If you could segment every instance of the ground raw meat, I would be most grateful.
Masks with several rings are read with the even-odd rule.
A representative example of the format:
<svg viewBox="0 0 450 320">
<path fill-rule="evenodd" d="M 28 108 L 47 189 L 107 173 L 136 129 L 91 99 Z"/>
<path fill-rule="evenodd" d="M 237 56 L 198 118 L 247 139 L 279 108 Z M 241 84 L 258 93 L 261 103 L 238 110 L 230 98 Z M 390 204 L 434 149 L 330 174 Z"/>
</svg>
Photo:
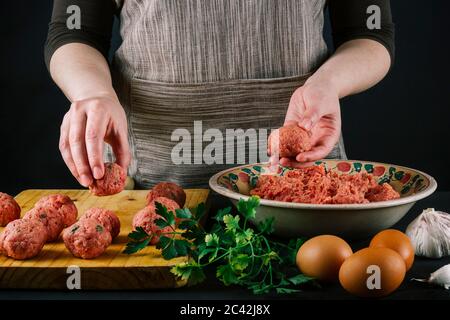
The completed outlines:
<svg viewBox="0 0 450 320">
<path fill-rule="evenodd" d="M 285 126 L 273 131 L 269 137 L 268 143 L 269 149 L 269 154 L 274 154 L 278 149 L 280 158 L 285 157 L 290 158 L 294 158 L 300 153 L 311 150 L 312 147 L 311 138 L 307 131 L 295 124 L 291 125 Z"/>
<path fill-rule="evenodd" d="M 40 199 L 35 205 L 35 207 L 44 207 L 49 206 L 59 211 L 59 212 L 63 217 L 64 223 L 64 227 L 69 226 L 76 222 L 77 216 L 78 216 L 78 212 L 77 208 L 74 203 L 69 196 L 61 194 L 51 194 Z"/>
<path fill-rule="evenodd" d="M 24 215 L 23 219 L 28 220 L 36 220 L 41 222 L 46 227 L 47 231 L 47 242 L 51 242 L 56 241 L 64 227 L 64 220 L 62 215 L 55 209 L 51 207 L 35 207 L 29 211 Z"/>
<path fill-rule="evenodd" d="M 89 208 L 79 220 L 88 219 L 94 219 L 98 221 L 102 225 L 110 232 L 113 239 L 120 233 L 120 221 L 117 215 L 113 211 L 101 208 Z"/>
<path fill-rule="evenodd" d="M 385 183 L 381 185 L 378 185 L 374 188 L 369 191 L 366 195 L 366 198 L 371 202 L 385 201 L 386 200 L 396 199 L 400 197 L 399 193 L 393 189 L 391 185 Z"/>
<path fill-rule="evenodd" d="M 146 206 L 151 206 L 156 208 L 155 203 L 157 202 L 161 204 L 166 207 L 168 211 L 171 211 L 175 213 L 175 210 L 180 208 L 180 205 L 179 207 L 178 203 L 171 199 L 164 197 L 158 197 L 154 199 L 153 200 L 153 201 Z"/>
<path fill-rule="evenodd" d="M 399 197 L 399 195 L 391 186 L 386 183 L 378 185 L 373 175 L 366 173 L 356 173 L 352 175 L 346 174 L 338 174 L 334 172 L 326 172 L 323 166 L 314 166 L 305 168 L 296 169 L 286 172 L 284 176 L 264 175 L 260 176 L 256 186 L 251 192 L 252 195 L 257 195 L 264 199 L 274 200 L 288 202 L 323 204 L 342 204 L 365 203 L 377 201 L 391 200 Z"/>
<path fill-rule="evenodd" d="M 162 205 L 166 207 L 167 210 L 173 212 L 175 216 L 175 219 L 178 224 L 179 220 L 176 216 L 176 209 L 179 209 L 180 207 L 174 200 L 166 198 L 167 197 L 159 197 L 157 198 L 156 198 L 149 204 L 146 206 L 153 206 L 155 209 L 155 213 L 156 211 L 156 207 L 155 202 L 161 203 Z"/>
<path fill-rule="evenodd" d="M 180 206 L 178 207 L 183 207 L 185 203 L 186 199 L 186 194 L 182 188 L 176 184 L 171 182 L 162 182 L 155 185 L 149 192 L 146 198 L 148 204 L 152 202 L 156 198 L 163 197 L 174 200 Z"/>
<path fill-rule="evenodd" d="M 155 244 L 159 242 L 159 237 L 162 232 L 169 232 L 172 230 L 169 226 L 162 229 L 157 226 L 155 222 L 158 219 L 162 217 L 156 213 L 155 202 L 158 202 L 165 206 L 169 211 L 174 211 L 179 208 L 178 204 L 173 200 L 162 197 L 158 197 L 151 203 L 141 210 L 134 216 L 132 224 L 134 229 L 138 227 L 142 227 L 147 233 L 147 234 L 152 235 L 152 240 L 151 238 L 150 244 Z"/>
<path fill-rule="evenodd" d="M 83 219 L 65 229 L 63 233 L 63 240 L 68 250 L 76 257 L 87 259 L 95 258 L 104 253 L 107 248 L 111 244 L 112 238 L 110 232 L 101 224 L 95 219 Z"/>
<path fill-rule="evenodd" d="M 21 207 L 20 209 L 20 207 L 13 197 L 5 193 L 0 193 L 0 226 L 3 227 L 7 225 L 8 223 L 12 221 L 20 218 Z"/>
<path fill-rule="evenodd" d="M 100 196 L 104 196 L 116 194 L 120 192 L 124 189 L 126 181 L 126 173 L 122 167 L 115 163 L 105 163 L 105 169 L 103 178 L 95 180 L 93 182 L 89 187 L 90 191 L 95 195 Z"/>
<path fill-rule="evenodd" d="M 1 253 L 11 258 L 20 260 L 32 258 L 38 254 L 42 250 L 47 238 L 47 232 L 45 227 L 39 220 L 31 220 L 17 219 L 8 224 L 0 236 L 0 249 Z"/>
</svg>

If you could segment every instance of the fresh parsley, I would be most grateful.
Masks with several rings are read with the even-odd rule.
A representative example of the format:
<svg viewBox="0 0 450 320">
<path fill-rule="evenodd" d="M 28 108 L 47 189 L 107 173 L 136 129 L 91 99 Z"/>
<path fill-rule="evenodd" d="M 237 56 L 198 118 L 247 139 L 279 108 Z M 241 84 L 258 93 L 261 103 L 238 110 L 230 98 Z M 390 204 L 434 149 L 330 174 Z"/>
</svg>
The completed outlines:
<svg viewBox="0 0 450 320">
<path fill-rule="evenodd" d="M 258 197 L 254 196 L 246 200 L 241 199 L 236 206 L 240 215 L 233 215 L 230 207 L 219 210 L 213 218 L 214 224 L 209 232 L 205 231 L 200 221 L 205 213 L 204 204 L 200 204 L 192 211 L 186 208 L 178 209 L 174 212 L 170 211 L 160 203 L 156 203 L 156 213 L 161 216 L 155 222 L 158 227 L 170 232 L 161 232 L 157 248 L 161 249 L 164 259 L 170 259 L 181 256 L 189 256 L 188 261 L 177 265 L 171 269 L 172 273 L 191 284 L 199 283 L 205 279 L 204 269 L 210 265 L 216 268 L 216 277 L 226 285 L 241 285 L 251 290 L 256 294 L 261 294 L 273 291 L 282 294 L 288 294 L 300 291 L 299 286 L 314 279 L 299 273 L 295 265 L 296 252 L 303 243 L 303 239 L 295 239 L 286 244 L 272 240 L 268 236 L 274 231 L 274 218 L 269 218 L 260 223 L 254 229 L 249 225 L 248 221 L 255 218 L 260 201 Z M 128 235 L 129 239 L 124 253 L 131 254 L 143 249 L 150 243 L 152 236 L 147 233 L 139 227 Z"/>
</svg>

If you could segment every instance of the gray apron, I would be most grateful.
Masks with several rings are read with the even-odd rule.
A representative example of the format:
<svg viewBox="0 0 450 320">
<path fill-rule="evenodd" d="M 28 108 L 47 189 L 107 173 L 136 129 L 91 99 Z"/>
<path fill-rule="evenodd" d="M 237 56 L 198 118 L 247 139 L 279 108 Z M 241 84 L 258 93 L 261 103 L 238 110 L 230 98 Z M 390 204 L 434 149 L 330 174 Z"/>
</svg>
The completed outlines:
<svg viewBox="0 0 450 320">
<path fill-rule="evenodd" d="M 123 42 L 115 55 L 113 66 L 114 87 L 127 114 L 132 158 L 129 173 L 135 180 L 138 187 L 147 188 L 160 181 L 173 181 L 185 187 L 201 187 L 207 185 L 209 177 L 218 171 L 247 162 L 266 160 L 266 134 L 269 130 L 282 126 L 291 95 L 299 87 L 303 85 L 308 76 L 324 62 L 328 55 L 327 47 L 322 36 L 324 0 L 125 0 L 121 9 L 121 34 Z M 346 158 L 342 138 L 328 157 L 333 158 Z M 233 141 L 228 133 L 240 128 L 244 135 Z M 212 141 L 223 146 L 209 153 Z M 245 156 L 234 147 L 245 143 Z M 248 143 L 256 135 L 259 143 Z M 215 155 L 213 163 L 205 154 Z M 108 158 L 113 159 L 110 149 Z M 232 165 L 226 160 L 234 160 Z"/>
</svg>

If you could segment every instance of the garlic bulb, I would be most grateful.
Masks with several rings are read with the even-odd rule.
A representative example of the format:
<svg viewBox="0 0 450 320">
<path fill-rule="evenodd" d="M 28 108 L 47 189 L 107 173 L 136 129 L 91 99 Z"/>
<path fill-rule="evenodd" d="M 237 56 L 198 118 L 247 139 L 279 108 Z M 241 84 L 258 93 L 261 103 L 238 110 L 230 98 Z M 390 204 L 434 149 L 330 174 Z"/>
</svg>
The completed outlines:
<svg viewBox="0 0 450 320">
<path fill-rule="evenodd" d="M 406 234 L 410 239 L 415 250 L 415 254 L 418 256 L 423 256 L 431 258 L 438 258 L 450 255 L 450 214 L 444 212 L 436 211 L 432 208 L 428 208 L 421 213 L 417 218 L 410 223 L 406 230 Z"/>
<path fill-rule="evenodd" d="M 429 275 L 431 276 L 427 279 L 414 279 L 416 278 L 410 279 L 414 281 L 426 282 L 428 283 L 437 285 L 442 286 L 446 289 L 450 289 L 450 264 L 447 264 Z"/>
</svg>

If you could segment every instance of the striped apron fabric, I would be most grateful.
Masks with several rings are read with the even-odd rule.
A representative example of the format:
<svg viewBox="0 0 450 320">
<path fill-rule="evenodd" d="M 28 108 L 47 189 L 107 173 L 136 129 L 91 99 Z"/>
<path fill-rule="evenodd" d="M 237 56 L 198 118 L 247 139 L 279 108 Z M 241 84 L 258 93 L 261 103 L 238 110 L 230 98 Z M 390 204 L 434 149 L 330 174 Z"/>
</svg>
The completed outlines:
<svg viewBox="0 0 450 320">
<path fill-rule="evenodd" d="M 173 181 L 185 187 L 206 187 L 210 176 L 220 170 L 243 163 L 265 160 L 267 136 L 271 129 L 282 126 L 291 95 L 327 57 L 328 51 L 322 35 L 324 0 L 126 0 L 121 5 L 121 34 L 123 42 L 114 57 L 113 68 L 114 85 L 128 117 L 129 133 L 133 159 L 128 172 L 135 180 L 138 187 L 147 188 L 160 181 Z M 328 158 L 346 158 L 342 138 Z M 108 149 L 109 159 L 113 160 L 112 152 Z M 211 151 L 212 141 L 218 147 Z"/>
</svg>

